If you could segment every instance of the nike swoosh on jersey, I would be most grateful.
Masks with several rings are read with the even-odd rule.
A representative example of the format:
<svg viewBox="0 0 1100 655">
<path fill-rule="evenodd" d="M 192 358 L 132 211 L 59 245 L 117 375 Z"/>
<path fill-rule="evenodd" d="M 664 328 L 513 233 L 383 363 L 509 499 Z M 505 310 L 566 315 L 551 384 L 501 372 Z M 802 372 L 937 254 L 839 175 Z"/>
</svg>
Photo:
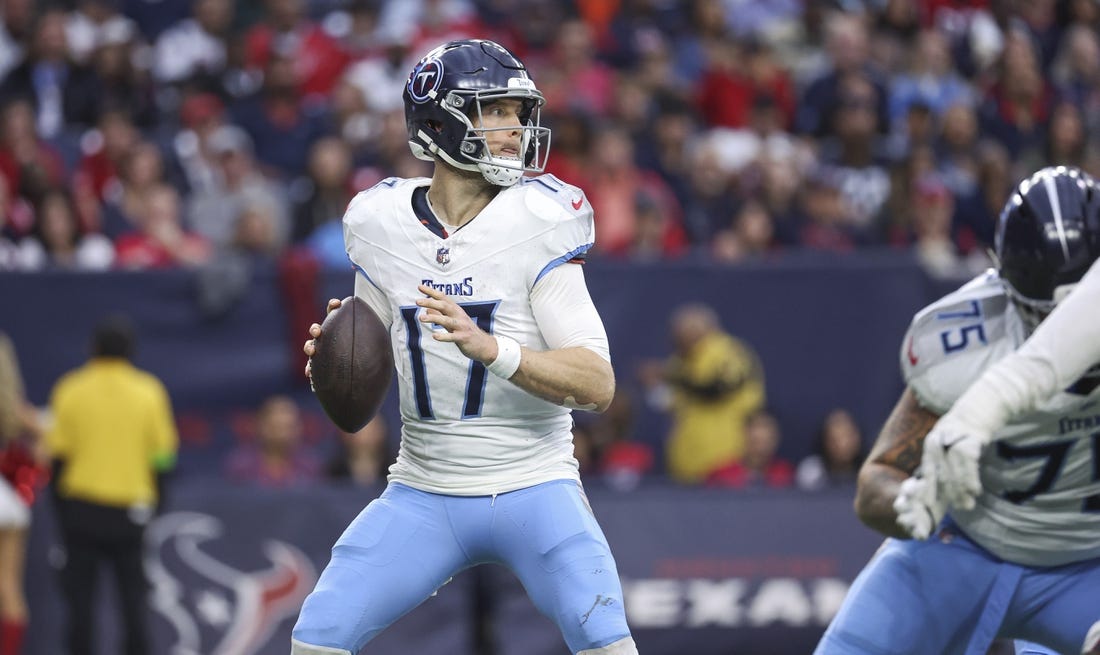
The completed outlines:
<svg viewBox="0 0 1100 655">
<path fill-rule="evenodd" d="M 583 203 L 583 198 L 577 198 L 571 202 L 572 206 L 575 210 L 579 210 L 581 207 Z"/>
<path fill-rule="evenodd" d="M 919 359 L 917 355 L 913 351 L 913 337 L 911 336 L 909 340 L 907 351 L 907 355 L 910 365 L 914 366 L 918 363 Z"/>
</svg>

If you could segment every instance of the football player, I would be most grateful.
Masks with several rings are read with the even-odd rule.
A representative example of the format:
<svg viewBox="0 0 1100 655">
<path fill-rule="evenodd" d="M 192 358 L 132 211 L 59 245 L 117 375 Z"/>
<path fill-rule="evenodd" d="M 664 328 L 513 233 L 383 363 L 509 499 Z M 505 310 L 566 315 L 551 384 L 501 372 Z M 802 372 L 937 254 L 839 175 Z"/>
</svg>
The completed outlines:
<svg viewBox="0 0 1100 655">
<path fill-rule="evenodd" d="M 1079 284 L 1064 284 L 1064 298 L 1019 349 L 989 368 L 959 399 L 937 423 L 925 441 L 920 477 L 935 481 L 946 504 L 971 510 L 981 489 L 979 457 L 997 430 L 1003 427 L 1011 418 L 1035 409 L 1038 404 L 1071 384 L 1100 362 L 1100 263 L 1094 263 Z M 915 526 L 916 536 L 925 531 L 923 526 Z"/>
<path fill-rule="evenodd" d="M 916 314 L 900 354 L 907 386 L 860 474 L 855 509 L 864 522 L 890 537 L 857 579 L 843 605 L 815 653 L 982 654 L 998 636 L 1036 642 L 1061 653 L 1080 653 L 1093 645 L 1086 637 L 1097 619 L 1100 597 L 1100 379 L 1095 368 L 1097 313 L 1094 264 L 1100 256 L 1100 188 L 1092 178 L 1074 168 L 1044 168 L 1018 186 L 999 218 L 996 239 L 997 267 Z M 1034 364 L 1024 368 L 1037 391 L 1005 395 L 1006 400 L 1028 398 L 1007 424 L 985 416 L 991 435 L 981 438 L 979 489 L 960 483 L 950 467 L 966 468 L 944 455 L 959 446 L 972 449 L 969 438 L 929 436 L 939 451 L 934 462 L 923 444 L 941 415 L 973 405 L 967 389 L 987 370 L 995 377 L 1020 357 Z M 1066 315 L 1094 323 L 1088 328 L 1072 325 L 1059 339 L 1077 336 L 1094 341 L 1053 346 L 1049 328 L 1066 328 Z M 1035 328 L 1088 272 L 1088 277 L 1049 325 Z M 957 502 L 946 515 L 948 484 L 949 480 Z M 923 456 L 930 458 L 928 475 L 915 474 Z M 1065 347 L 1084 356 L 1084 361 L 1070 362 Z M 1018 644 L 1027 654 L 1048 651 Z M 1033 331 L 1036 338 L 1021 348 Z"/>
<path fill-rule="evenodd" d="M 302 609 L 292 638 L 292 655 L 350 655 L 465 568 L 488 562 L 502 563 L 517 575 L 537 608 L 557 624 L 571 653 L 622 655 L 637 653 L 626 622 L 621 587 L 614 559 L 582 491 L 571 439 L 571 409 L 603 411 L 613 399 L 615 384 L 604 327 L 588 293 L 581 266 L 594 236 L 592 209 L 581 190 L 550 175 L 523 176 L 544 170 L 550 134 L 538 119 L 544 99 L 521 62 L 499 44 L 482 40 L 461 40 L 432 49 L 412 70 L 403 93 L 410 146 L 415 156 L 435 163 L 432 178 L 388 179 L 352 199 L 344 218 L 345 246 L 356 271 L 355 291 L 389 327 L 399 380 L 402 426 L 400 450 L 383 494 L 364 509 L 334 545 L 331 560 Z"/>
</svg>

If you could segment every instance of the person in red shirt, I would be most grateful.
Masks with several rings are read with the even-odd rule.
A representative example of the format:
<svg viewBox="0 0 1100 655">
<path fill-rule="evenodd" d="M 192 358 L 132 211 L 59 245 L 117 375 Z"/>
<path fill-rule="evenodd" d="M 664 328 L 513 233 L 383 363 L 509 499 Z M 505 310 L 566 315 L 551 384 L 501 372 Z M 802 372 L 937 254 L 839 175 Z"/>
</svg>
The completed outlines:
<svg viewBox="0 0 1100 655">
<path fill-rule="evenodd" d="M 328 96 L 349 62 L 349 58 L 338 42 L 328 35 L 322 28 L 304 17 L 302 0 L 266 0 L 267 15 L 265 20 L 251 28 L 244 37 L 246 66 L 255 70 L 265 70 L 273 56 L 278 55 L 294 62 L 296 78 L 300 81 L 302 95 L 307 96 Z"/>
<path fill-rule="evenodd" d="M 745 448 L 742 458 L 717 469 L 708 476 L 707 486 L 741 488 L 756 487 L 779 488 L 790 488 L 794 480 L 794 466 L 788 461 L 775 455 L 781 439 L 781 431 L 777 419 L 770 413 L 765 410 L 761 410 L 747 417 L 744 430 Z"/>
<path fill-rule="evenodd" d="M 116 243 L 116 265 L 121 268 L 144 269 L 203 264 L 211 255 L 211 248 L 208 242 L 195 234 L 184 231 L 181 223 L 178 193 L 170 186 L 160 185 L 149 191 L 143 203 L 142 214 L 139 218 L 140 230 L 120 236 Z"/>
</svg>

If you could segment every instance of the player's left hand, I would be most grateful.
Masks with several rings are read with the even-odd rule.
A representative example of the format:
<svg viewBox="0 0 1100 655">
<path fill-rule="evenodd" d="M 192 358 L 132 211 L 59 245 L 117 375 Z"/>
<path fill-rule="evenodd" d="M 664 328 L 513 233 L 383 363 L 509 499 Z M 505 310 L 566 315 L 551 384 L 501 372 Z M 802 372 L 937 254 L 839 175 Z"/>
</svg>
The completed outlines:
<svg viewBox="0 0 1100 655">
<path fill-rule="evenodd" d="M 943 500 L 951 507 L 966 510 L 972 510 L 982 489 L 980 478 L 979 461 L 983 448 L 990 440 L 991 436 L 987 431 L 967 424 L 948 412 L 936 424 L 925 438 L 921 466 L 927 477 L 936 481 Z"/>
<path fill-rule="evenodd" d="M 486 363 L 494 360 L 498 354 L 497 342 L 491 335 L 479 328 L 462 307 L 440 291 L 425 285 L 419 285 L 417 290 L 429 297 L 415 301 L 417 305 L 426 309 L 419 317 L 420 322 L 442 328 L 432 330 L 432 337 L 437 341 L 454 343 L 464 355 L 474 360 Z"/>
<path fill-rule="evenodd" d="M 898 494 L 892 506 L 897 513 L 897 522 L 911 537 L 921 540 L 929 539 L 946 512 L 946 505 L 940 497 L 935 480 L 924 477 L 918 474 L 903 481 Z"/>
</svg>

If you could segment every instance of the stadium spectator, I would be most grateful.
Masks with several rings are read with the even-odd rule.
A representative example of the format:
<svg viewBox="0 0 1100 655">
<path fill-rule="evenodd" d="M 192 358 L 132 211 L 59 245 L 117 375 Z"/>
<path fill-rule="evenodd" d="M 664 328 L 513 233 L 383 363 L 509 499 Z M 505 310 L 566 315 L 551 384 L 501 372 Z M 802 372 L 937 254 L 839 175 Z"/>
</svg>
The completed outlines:
<svg viewBox="0 0 1100 655">
<path fill-rule="evenodd" d="M 303 103 L 296 68 L 296 61 L 283 54 L 272 53 L 266 60 L 262 86 L 256 94 L 237 103 L 231 109 L 232 122 L 242 127 L 252 139 L 257 159 L 271 176 L 290 179 L 304 172 L 309 150 L 314 142 L 329 130 L 328 118 L 322 105 Z M 285 0 L 292 3 L 298 0 Z"/>
<path fill-rule="evenodd" d="M 1029 34 L 1023 29 L 1010 29 L 1005 36 L 1005 47 L 997 65 L 995 79 L 986 92 L 981 105 L 981 117 L 984 133 L 1004 146 L 1013 158 L 1029 147 L 1041 147 L 1043 127 L 1050 118 L 1054 96 L 1053 89 L 1044 77 L 1036 48 Z"/>
<path fill-rule="evenodd" d="M 1071 166 L 1083 169 L 1087 164 L 1090 148 L 1088 136 L 1085 131 L 1085 119 L 1077 105 L 1067 102 L 1059 102 L 1054 105 L 1049 120 L 1043 128 L 1044 135 L 1042 142 L 1023 150 L 1016 165 L 1035 170 L 1047 166 Z"/>
<path fill-rule="evenodd" d="M 1051 77 L 1062 101 L 1074 104 L 1082 111 L 1087 120 L 1086 130 L 1091 134 L 1100 133 L 1100 38 L 1094 28 L 1081 23 L 1073 23 L 1067 29 L 1061 40 L 1061 48 L 1051 67 Z"/>
<path fill-rule="evenodd" d="M 235 3 L 230 0 L 194 0 L 192 7 L 192 17 L 182 20 L 163 32 L 156 41 L 152 71 L 155 79 L 162 84 L 181 86 L 212 93 L 220 88 L 220 79 L 227 66 L 230 29 L 234 16 Z"/>
<path fill-rule="evenodd" d="M 137 145 L 141 135 L 127 112 L 118 109 L 104 111 L 99 120 L 96 129 L 85 134 L 81 141 L 82 156 L 74 173 L 74 184 L 88 189 L 94 196 L 97 204 L 115 197 L 119 192 L 121 169 L 128 153 Z M 86 227 L 99 229 L 98 211 L 95 217 L 95 223 Z"/>
<path fill-rule="evenodd" d="M 747 417 L 763 406 L 765 397 L 763 371 L 756 355 L 749 346 L 723 330 L 713 309 L 707 305 L 695 303 L 678 306 L 670 320 L 670 335 L 674 349 L 673 354 L 662 363 L 650 362 L 644 364 L 640 372 L 650 403 L 673 413 L 674 424 L 666 446 L 667 470 L 674 480 L 685 483 L 701 483 L 717 468 L 740 459 L 745 450 L 744 424 Z"/>
<path fill-rule="evenodd" d="M 606 412 L 593 418 L 587 425 L 595 456 L 594 469 L 609 487 L 619 491 L 630 491 L 637 487 L 645 478 L 654 472 L 656 460 L 652 447 L 634 434 L 636 410 L 633 396 L 625 389 L 618 389 Z"/>
<path fill-rule="evenodd" d="M 993 235 L 997 220 L 1003 205 L 1003 198 L 1007 197 L 1015 178 L 1009 153 L 1005 147 L 998 143 L 986 140 L 976 145 L 973 157 L 976 164 L 976 184 L 973 192 L 960 200 L 959 211 L 955 212 L 954 227 L 956 241 L 964 252 L 993 246 Z"/>
<path fill-rule="evenodd" d="M 36 17 L 32 29 L 32 38 L 27 57 L 7 75 L 0 85 L 0 100 L 23 99 L 32 103 L 37 135 L 48 140 L 60 136 L 68 129 L 91 127 L 96 123 L 100 109 L 99 100 L 101 89 L 100 81 L 94 72 L 73 62 L 69 56 L 65 33 L 66 15 L 60 8 L 48 8 Z"/>
<path fill-rule="evenodd" d="M 692 140 L 698 128 L 698 120 L 691 107 L 687 102 L 672 94 L 658 93 L 655 98 L 651 123 L 642 138 L 635 140 L 635 158 L 640 167 L 656 172 L 669 187 L 682 208 L 690 203 L 689 179 L 691 174 L 689 155 Z M 560 144 L 560 139 L 555 136 L 555 152 Z M 581 145 L 588 145 L 590 138 L 585 138 Z M 555 127 L 555 135 L 559 134 Z"/>
<path fill-rule="evenodd" d="M 815 490 L 831 487 L 846 487 L 855 485 L 859 469 L 865 456 L 861 430 L 848 410 L 841 408 L 836 408 L 828 413 L 823 421 L 812 446 L 814 452 L 798 462 L 795 474 L 795 481 L 800 489 Z"/>
<path fill-rule="evenodd" d="M 327 462 L 324 473 L 328 480 L 360 486 L 372 486 L 384 484 L 387 469 L 392 462 L 388 446 L 389 441 L 388 426 L 384 417 L 380 413 L 357 433 L 339 432 L 339 449 Z"/>
<path fill-rule="evenodd" d="M 391 38 L 394 32 L 380 33 L 378 29 L 380 12 L 384 3 L 380 3 L 373 0 L 353 0 L 348 3 L 343 3 L 346 8 L 345 12 L 331 12 L 329 19 L 334 14 L 345 20 L 339 29 L 328 29 L 330 33 L 339 40 L 340 47 L 348 57 L 350 62 L 358 62 L 378 55 L 379 41 Z"/>
<path fill-rule="evenodd" d="M 592 119 L 585 112 L 547 113 L 545 119 L 553 130 L 553 143 L 546 171 L 567 182 L 583 186 L 586 163 L 590 154 L 594 134 Z"/>
<path fill-rule="evenodd" d="M 864 233 L 873 230 L 889 196 L 891 185 L 887 169 L 886 151 L 876 108 L 876 88 L 871 78 L 857 72 L 840 78 L 835 93 L 836 106 L 830 117 L 830 137 L 822 141 L 819 156 L 822 165 L 828 167 L 836 177 L 845 204 L 844 217 L 854 231 Z"/>
<path fill-rule="evenodd" d="M 411 45 L 406 35 L 396 33 L 380 36 L 378 45 L 382 51 L 376 56 L 367 57 L 349 66 L 342 79 L 360 93 L 366 110 L 372 113 L 382 113 L 401 110 L 400 97 L 409 72 Z"/>
<path fill-rule="evenodd" d="M 65 164 L 59 152 L 36 134 L 34 110 L 32 104 L 25 99 L 16 99 L 4 105 L 0 113 L 0 173 L 6 180 L 8 188 L 13 194 L 34 202 L 50 188 L 65 186 Z M 24 224 L 13 224 L 13 228 L 25 232 L 31 227 L 28 221 Z"/>
<path fill-rule="evenodd" d="M 132 22 L 118 17 L 104 25 L 91 56 L 90 64 L 99 79 L 100 87 L 98 102 L 100 111 L 111 109 L 127 112 L 135 124 L 145 129 L 151 129 L 159 123 L 160 119 L 154 97 L 153 83 L 146 65 L 141 61 L 142 53 L 147 46 L 141 40 Z"/>
<path fill-rule="evenodd" d="M 741 489 L 753 487 L 784 488 L 792 486 L 794 481 L 794 468 L 790 462 L 777 456 L 777 450 L 782 438 L 781 428 L 774 415 L 762 409 L 754 412 L 745 418 L 743 429 L 744 439 L 744 450 L 740 458 L 728 462 L 709 473 L 705 482 L 707 486 L 718 487 L 729 487 Z"/>
<path fill-rule="evenodd" d="M 287 488 L 315 483 L 323 477 L 320 463 L 314 455 L 302 442 L 303 429 L 301 411 L 297 404 L 289 397 L 278 395 L 267 398 L 256 411 L 254 419 L 254 432 L 229 455 L 225 463 L 225 474 L 231 482 L 270 488 Z"/>
<path fill-rule="evenodd" d="M 68 15 L 65 27 L 66 40 L 68 51 L 75 62 L 82 65 L 89 64 L 94 52 L 102 43 L 112 40 L 121 30 L 133 34 L 138 32 L 138 26 L 119 12 L 119 3 L 112 0 L 76 0 L 74 9 Z"/>
<path fill-rule="evenodd" d="M 762 203 L 754 199 L 749 199 L 740 206 L 733 215 L 730 226 L 719 231 L 712 240 L 711 255 L 717 262 L 732 263 L 753 258 L 758 258 L 772 252 L 776 244 L 776 229 L 772 217 Z"/>
<path fill-rule="evenodd" d="M 406 0 L 402 2 L 386 2 L 379 17 L 378 34 L 406 34 L 413 51 L 422 52 L 450 40 L 466 38 L 480 38 L 484 36 L 484 30 L 474 2 L 470 0 Z"/>
<path fill-rule="evenodd" d="M 547 61 L 544 67 L 533 70 L 546 97 L 548 106 L 554 107 L 558 111 L 582 112 L 597 117 L 606 117 L 611 111 L 613 99 L 615 72 L 599 60 L 591 26 L 581 20 L 566 20 L 558 29 L 551 60 Z"/>
<path fill-rule="evenodd" d="M 629 491 L 637 488 L 644 478 L 651 475 L 657 460 L 651 445 L 635 437 L 634 430 L 638 411 L 634 395 L 623 386 L 616 390 L 614 399 L 603 414 L 580 417 L 580 423 L 574 426 L 574 437 L 580 434 L 580 440 L 574 439 L 574 446 L 583 459 L 581 473 L 588 477 L 603 480 L 609 487 L 618 491 Z"/>
<path fill-rule="evenodd" d="M 108 190 L 108 197 L 103 209 L 102 232 L 114 240 L 127 233 L 142 228 L 143 219 L 147 212 L 148 200 L 155 190 L 164 185 L 165 171 L 163 155 L 157 146 L 149 141 L 139 139 L 124 154 L 119 164 L 118 185 L 109 185 Z"/>
<path fill-rule="evenodd" d="M 686 241 L 681 222 L 681 212 L 675 197 L 656 173 L 639 168 L 634 162 L 633 144 L 625 130 L 616 126 L 608 126 L 597 134 L 591 150 L 592 154 L 584 178 L 577 182 L 585 191 L 594 209 L 602 217 L 596 224 L 596 249 L 611 256 L 630 257 L 639 238 L 640 227 L 654 227 L 659 232 L 644 249 L 651 248 L 667 258 L 681 254 Z M 639 211 L 656 211 L 656 226 L 639 225 Z"/>
<path fill-rule="evenodd" d="M 139 226 L 138 230 L 124 234 L 116 240 L 116 266 L 131 269 L 151 269 L 181 266 L 196 266 L 209 260 L 211 253 L 210 243 L 199 236 L 185 230 L 182 224 L 179 195 L 174 188 L 161 184 L 149 189 L 142 205 L 143 214 L 138 218 Z"/>
<path fill-rule="evenodd" d="M 0 7 L 0 79 L 6 78 L 9 72 L 17 66 L 23 59 L 25 55 L 25 48 L 32 21 L 34 4 L 33 0 L 9 0 Z"/>
<path fill-rule="evenodd" d="M 809 172 L 802 191 L 799 195 L 798 239 L 801 246 L 806 249 L 836 252 L 850 252 L 866 238 L 862 231 L 855 229 L 851 224 L 841 189 L 841 183 L 837 175 L 832 171 L 823 167 L 817 167 Z"/>
<path fill-rule="evenodd" d="M 870 90 L 861 100 L 867 104 L 865 111 L 870 113 L 877 129 L 884 129 L 888 124 L 887 97 L 885 83 L 869 59 L 867 28 L 863 18 L 855 13 L 832 12 L 826 15 L 824 25 L 826 42 L 825 46 L 828 62 L 824 70 L 806 85 L 800 97 L 794 122 L 794 131 L 799 134 L 816 137 L 823 137 L 835 128 L 831 119 L 840 106 L 844 80 L 850 78 L 864 79 L 870 86 Z"/>
<path fill-rule="evenodd" d="M 113 243 L 101 234 L 84 232 L 78 222 L 71 199 L 64 191 L 55 189 L 47 192 L 42 196 L 37 205 L 35 226 L 32 234 L 22 239 L 19 245 L 19 265 L 24 270 L 60 269 L 79 270 L 105 270 L 112 265 L 115 254 Z"/>
<path fill-rule="evenodd" d="M 191 195 L 186 212 L 188 227 L 216 248 L 221 248 L 231 245 L 237 235 L 239 218 L 249 207 L 262 207 L 271 212 L 273 223 L 275 244 L 280 248 L 287 243 L 290 231 L 290 222 L 285 191 L 263 175 L 257 167 L 253 155 L 253 142 L 246 132 L 233 124 L 216 128 L 205 140 L 205 148 L 215 166 L 216 177 L 209 187 Z"/>
<path fill-rule="evenodd" d="M 152 651 L 147 614 L 149 585 L 143 564 L 143 541 L 145 529 L 163 499 L 164 477 L 174 465 L 178 439 L 168 394 L 159 379 L 132 366 L 134 348 L 133 330 L 127 320 L 115 318 L 99 322 L 92 337 L 90 361 L 59 379 L 49 399 L 52 422 L 45 439 L 55 467 L 57 513 L 65 554 L 61 577 L 68 622 L 65 641 L 70 655 L 89 655 L 95 651 L 99 568 L 108 564 L 114 578 L 123 625 L 120 644 L 111 651 L 131 655 L 147 655 Z"/>
<path fill-rule="evenodd" d="M 957 278 L 984 268 L 988 265 L 988 260 L 976 251 L 973 262 L 968 262 L 959 251 L 956 242 L 952 237 L 952 217 L 955 211 L 955 198 L 943 182 L 932 173 L 915 181 L 910 197 L 911 215 L 911 236 L 917 260 L 930 275 L 939 278 Z"/>
<path fill-rule="evenodd" d="M 213 191 L 223 182 L 217 155 L 211 147 L 211 137 L 219 132 L 220 128 L 227 126 L 224 106 L 219 97 L 211 93 L 202 92 L 188 95 L 183 101 L 179 111 L 181 127 L 172 140 L 171 153 L 174 169 L 173 176 L 189 194 L 189 205 L 192 196 Z"/>
<path fill-rule="evenodd" d="M 798 231 L 802 216 L 799 206 L 799 194 L 803 187 L 802 161 L 806 155 L 803 146 L 796 146 L 790 150 L 778 149 L 766 149 L 759 157 L 743 184 L 746 195 L 760 203 L 770 218 L 774 234 L 774 246 L 779 247 L 796 247 L 800 245 Z"/>
<path fill-rule="evenodd" d="M 43 479 L 43 472 L 38 461 L 41 435 L 41 426 L 36 409 L 25 399 L 22 378 L 12 342 L 5 334 L 0 333 L 0 655 L 20 655 L 28 620 L 28 605 L 24 590 L 25 558 L 31 513 L 30 508 L 37 486 Z"/>
<path fill-rule="evenodd" d="M 304 0 L 264 0 L 265 14 L 261 22 L 251 27 L 244 36 L 246 66 L 255 71 L 264 71 L 266 77 L 272 75 L 274 60 L 282 60 L 289 69 L 287 74 L 300 88 L 300 92 L 308 101 L 312 95 L 318 100 L 329 94 L 341 75 L 348 61 L 347 56 L 338 43 L 319 26 L 304 16 Z"/>
<path fill-rule="evenodd" d="M 695 88 L 709 62 L 708 53 L 718 47 L 719 43 L 727 38 L 727 22 L 723 0 L 691 0 L 686 9 L 683 30 L 671 43 L 673 71 L 677 78 L 690 88 Z"/>
<path fill-rule="evenodd" d="M 978 170 L 979 166 L 976 154 L 977 145 L 980 137 L 977 114 L 971 105 L 964 104 L 956 104 L 947 108 L 943 113 L 936 140 L 933 145 L 936 156 L 936 168 L 950 189 L 959 197 L 968 197 L 977 194 Z"/>
<path fill-rule="evenodd" d="M 914 46 L 912 62 L 908 70 L 892 79 L 889 90 L 889 107 L 891 126 L 896 130 L 902 126 L 911 108 L 916 102 L 930 109 L 934 119 L 938 119 L 951 107 L 961 104 L 972 104 L 974 100 L 973 87 L 954 69 L 949 43 L 945 35 L 937 29 L 927 29 L 920 32 Z"/>
<path fill-rule="evenodd" d="M 776 61 L 772 52 L 765 42 L 757 40 L 738 42 L 731 39 L 724 39 L 715 43 L 697 91 L 697 108 L 708 125 L 719 127 L 740 128 L 749 125 L 751 112 L 761 98 L 766 98 L 779 112 L 778 126 L 785 128 L 791 124 L 795 108 L 795 92 L 789 76 Z"/>
<path fill-rule="evenodd" d="M 316 142 L 311 149 L 308 167 L 308 177 L 301 181 L 300 199 L 295 203 L 292 242 L 302 242 L 319 227 L 327 223 L 339 222 L 355 192 L 351 186 L 352 154 L 343 141 L 334 137 L 325 137 Z"/>
</svg>

